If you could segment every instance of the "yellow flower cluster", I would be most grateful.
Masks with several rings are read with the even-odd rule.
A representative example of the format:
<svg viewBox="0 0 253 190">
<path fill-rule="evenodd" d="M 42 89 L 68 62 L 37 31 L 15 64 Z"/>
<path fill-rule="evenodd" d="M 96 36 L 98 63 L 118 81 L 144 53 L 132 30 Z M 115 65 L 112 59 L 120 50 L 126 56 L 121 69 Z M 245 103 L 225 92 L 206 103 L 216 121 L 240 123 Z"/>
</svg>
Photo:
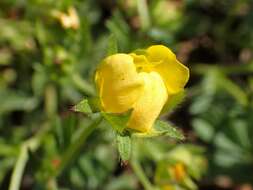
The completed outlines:
<svg viewBox="0 0 253 190">
<path fill-rule="evenodd" d="M 53 17 L 54 15 L 60 22 L 63 28 L 67 29 L 70 28 L 77 30 L 78 29 L 80 24 L 78 15 L 75 8 L 73 7 L 69 7 L 67 11 L 67 13 L 62 12 L 58 11 L 54 11 L 53 13 Z"/>
<path fill-rule="evenodd" d="M 96 72 L 95 80 L 98 90 L 102 108 L 105 112 L 114 113 L 123 113 L 132 109 L 131 115 L 127 124 L 128 128 L 136 130 L 140 132 L 148 132 L 151 128 L 167 101 L 169 101 L 172 96 L 182 91 L 189 78 L 189 72 L 188 68 L 179 62 L 176 58 L 175 54 L 168 48 L 162 45 L 156 45 L 148 47 L 142 54 L 131 53 L 127 54 L 119 53 L 106 57 L 99 66 Z"/>
</svg>

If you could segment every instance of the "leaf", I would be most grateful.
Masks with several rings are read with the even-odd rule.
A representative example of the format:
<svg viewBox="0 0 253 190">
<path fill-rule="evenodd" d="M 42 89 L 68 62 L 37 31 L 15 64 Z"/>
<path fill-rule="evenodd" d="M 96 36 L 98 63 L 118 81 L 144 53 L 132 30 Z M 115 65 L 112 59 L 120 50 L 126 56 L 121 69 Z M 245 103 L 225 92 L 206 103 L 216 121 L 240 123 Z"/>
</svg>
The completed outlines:
<svg viewBox="0 0 253 190">
<path fill-rule="evenodd" d="M 108 47 L 107 54 L 109 55 L 116 54 L 118 51 L 117 42 L 116 38 L 114 34 L 112 34 L 109 36 L 108 43 Z"/>
<path fill-rule="evenodd" d="M 118 150 L 120 157 L 123 161 L 125 161 L 129 160 L 131 153 L 131 139 L 129 135 L 122 136 L 121 134 L 117 133 L 117 144 Z"/>
<path fill-rule="evenodd" d="M 23 94 L 19 93 L 15 91 L 4 90 L 0 92 L 0 114 L 19 110 L 26 111 L 30 111 L 34 109 L 35 109 L 39 102 L 37 98 L 33 97 L 26 96 Z"/>
<path fill-rule="evenodd" d="M 78 112 L 80 112 L 86 114 L 91 114 L 92 112 L 91 108 L 87 99 L 83 99 L 83 100 L 73 107 L 73 111 Z"/>
<path fill-rule="evenodd" d="M 214 135 L 215 131 L 214 127 L 209 123 L 206 120 L 202 119 L 194 119 L 192 123 L 193 127 L 195 131 L 201 139 L 205 141 L 206 142 L 207 142 L 211 141 Z"/>
<path fill-rule="evenodd" d="M 152 128 L 153 129 L 146 133 L 133 133 L 133 136 L 138 137 L 142 137 L 144 138 L 149 137 L 162 136 L 162 135 L 171 137 L 172 138 L 180 140 L 184 140 L 185 137 L 184 136 L 182 133 L 170 124 L 166 122 L 159 120 L 157 120 Z"/>
<path fill-rule="evenodd" d="M 214 156 L 214 162 L 219 166 L 221 166 L 227 168 L 235 166 L 237 164 L 242 164 L 243 160 L 242 158 L 238 158 L 237 153 L 232 153 L 225 151 L 219 149 L 219 151 L 218 149 Z"/>
<path fill-rule="evenodd" d="M 126 127 L 127 123 L 129 119 L 129 117 L 131 113 L 131 111 L 127 112 L 123 114 L 117 115 L 118 114 L 113 114 L 109 113 L 101 112 L 103 116 L 111 125 L 117 132 L 122 133 Z"/>
<path fill-rule="evenodd" d="M 195 98 L 195 102 L 194 100 L 190 108 L 190 113 L 195 114 L 193 115 L 201 114 L 205 112 L 209 109 L 213 102 L 213 96 L 208 95 L 210 94 L 203 93 L 203 94 Z"/>
<path fill-rule="evenodd" d="M 43 65 L 36 64 L 34 67 L 34 75 L 33 73 L 31 81 L 32 83 L 32 89 L 35 95 L 38 96 L 43 96 L 44 91 L 46 83 L 48 82 L 47 72 L 46 71 L 42 66 Z"/>
<path fill-rule="evenodd" d="M 248 103 L 248 99 L 247 95 L 240 86 L 235 83 L 227 77 L 225 75 L 221 75 L 221 77 L 219 77 L 219 83 L 220 87 L 224 89 L 228 93 L 239 103 L 244 106 L 246 106 Z"/>
<path fill-rule="evenodd" d="M 239 155 L 243 155 L 243 147 L 242 147 L 231 139 L 228 135 L 228 134 L 221 132 L 219 132 L 215 137 L 213 141 L 214 141 L 214 143 L 217 147 L 217 148 L 222 150 L 226 150 L 227 152 L 236 153 Z"/>
<path fill-rule="evenodd" d="M 178 130 L 174 127 L 168 123 L 163 121 L 157 120 L 154 127 L 156 131 L 160 133 L 164 133 L 164 135 L 169 136 L 169 137 L 177 139 L 182 140 L 185 138 L 183 134 Z"/>
<path fill-rule="evenodd" d="M 231 126 L 236 138 L 237 142 L 239 142 L 240 145 L 245 148 L 250 149 L 251 145 L 250 136 L 250 126 L 246 124 L 248 123 L 242 119 L 236 119 L 238 120 L 233 120 L 232 122 L 232 126 Z"/>
</svg>

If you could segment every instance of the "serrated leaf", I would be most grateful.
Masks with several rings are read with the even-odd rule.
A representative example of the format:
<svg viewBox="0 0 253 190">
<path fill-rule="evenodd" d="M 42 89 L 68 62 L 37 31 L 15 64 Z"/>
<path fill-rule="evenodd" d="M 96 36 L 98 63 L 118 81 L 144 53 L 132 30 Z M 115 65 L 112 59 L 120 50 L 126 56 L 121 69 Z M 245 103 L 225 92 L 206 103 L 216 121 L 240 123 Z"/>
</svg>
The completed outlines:
<svg viewBox="0 0 253 190">
<path fill-rule="evenodd" d="M 78 112 L 84 113 L 87 114 L 91 114 L 92 112 L 91 108 L 87 99 L 83 99 L 83 100 L 73 107 L 73 111 Z"/>
<path fill-rule="evenodd" d="M 156 132 L 161 133 L 172 138 L 179 139 L 179 140 L 183 140 L 185 138 L 182 132 L 176 129 L 175 127 L 168 123 L 163 121 L 157 120 L 155 123 L 154 127 L 155 131 L 158 131 Z"/>
<path fill-rule="evenodd" d="M 164 136 L 168 136 L 175 139 L 182 140 L 185 138 L 183 134 L 173 126 L 170 124 L 166 122 L 159 120 L 157 120 L 152 128 L 153 129 L 146 133 L 133 133 L 133 136 L 137 137 L 141 137 L 145 138 L 147 137 Z"/>
<path fill-rule="evenodd" d="M 127 136 L 123 136 L 119 134 L 117 134 L 117 144 L 118 150 L 120 157 L 123 161 L 125 161 L 129 160 L 131 153 L 131 140 L 130 136 L 126 135 Z"/>
<path fill-rule="evenodd" d="M 103 116 L 111 125 L 117 132 L 122 133 L 126 127 L 127 123 L 129 119 L 129 117 L 131 113 L 131 111 L 128 112 L 123 114 L 117 115 L 119 114 L 113 114 L 109 113 L 101 112 Z"/>
</svg>

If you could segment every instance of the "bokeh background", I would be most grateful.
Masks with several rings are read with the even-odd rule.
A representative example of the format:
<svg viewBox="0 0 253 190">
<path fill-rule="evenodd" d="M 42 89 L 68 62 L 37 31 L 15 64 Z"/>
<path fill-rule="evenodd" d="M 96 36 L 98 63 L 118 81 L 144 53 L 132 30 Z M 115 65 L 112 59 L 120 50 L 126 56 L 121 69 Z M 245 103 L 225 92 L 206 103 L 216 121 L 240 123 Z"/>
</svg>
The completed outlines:
<svg viewBox="0 0 253 190">
<path fill-rule="evenodd" d="M 165 190 L 201 189 L 242 190 L 252 190 L 253 175 L 253 0 L 82 0 L 0 0 L 0 190 L 8 189 L 11 183 L 19 183 L 12 179 L 13 171 L 25 163 L 24 170 L 21 174 L 19 189 L 28 190 L 56 189 L 63 190 L 71 189 L 106 190 L 139 190 L 144 188 L 131 166 L 127 163 L 120 162 L 115 143 L 115 134 L 109 125 L 104 122 L 89 136 L 80 153 L 72 155 L 72 162 L 64 170 L 57 172 L 63 154 L 82 129 L 88 126 L 91 121 L 85 115 L 74 113 L 69 109 L 84 97 L 95 96 L 93 80 L 94 70 L 106 53 L 112 34 L 117 41 L 119 52 L 128 52 L 154 44 L 162 44 L 168 46 L 176 53 L 179 60 L 191 69 L 191 77 L 187 87 L 187 96 L 184 102 L 171 113 L 164 115 L 163 119 L 170 121 L 183 131 L 186 137 L 186 141 L 176 142 L 165 137 L 139 140 L 134 151 L 149 180 L 158 188 Z M 27 155 L 22 151 L 29 144 Z"/>
</svg>

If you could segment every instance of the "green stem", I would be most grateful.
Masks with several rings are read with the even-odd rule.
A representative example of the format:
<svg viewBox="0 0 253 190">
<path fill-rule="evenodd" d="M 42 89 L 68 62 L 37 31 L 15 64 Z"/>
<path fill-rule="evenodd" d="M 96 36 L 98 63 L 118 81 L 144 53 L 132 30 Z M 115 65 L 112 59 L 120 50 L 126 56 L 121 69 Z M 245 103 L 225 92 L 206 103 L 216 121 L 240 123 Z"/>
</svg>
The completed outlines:
<svg viewBox="0 0 253 190">
<path fill-rule="evenodd" d="M 204 74 L 212 69 L 216 69 L 224 73 L 225 74 L 229 74 L 227 75 L 234 74 L 248 74 L 253 73 L 253 63 L 249 63 L 247 64 L 241 64 L 226 66 L 216 65 L 200 64 L 196 64 L 192 69 L 192 71 L 196 73 L 201 75 Z"/>
<path fill-rule="evenodd" d="M 145 190 L 155 190 L 155 189 L 152 184 L 151 184 L 149 180 L 145 174 L 140 164 L 136 159 L 132 159 L 130 162 L 131 165 L 134 172 L 143 186 Z"/>
<path fill-rule="evenodd" d="M 28 160 L 28 152 L 27 154 L 28 149 L 26 145 L 22 145 L 21 148 L 20 153 L 17 159 L 17 161 L 15 165 L 14 170 L 11 177 L 11 181 L 10 183 L 9 190 L 17 190 L 19 189 L 22 177 L 25 166 Z"/>
<path fill-rule="evenodd" d="M 65 153 L 63 155 L 60 165 L 55 174 L 55 177 L 59 176 L 64 170 L 66 167 L 70 165 L 76 156 L 80 151 L 82 147 L 87 139 L 87 138 L 101 122 L 102 120 L 101 114 L 95 118 L 94 117 L 94 121 L 86 128 L 82 128 L 84 129 L 80 132 L 80 134 L 74 141 L 67 149 Z"/>
<path fill-rule="evenodd" d="M 23 143 L 22 144 L 20 148 L 19 156 L 18 156 L 11 178 L 10 183 L 9 190 L 19 190 L 22 178 L 26 164 L 27 163 L 29 158 L 28 151 L 28 150 L 32 151 L 36 151 L 40 144 L 40 142 L 44 134 L 48 131 L 49 127 L 50 126 L 46 124 L 39 133 L 34 136 Z"/>
</svg>

